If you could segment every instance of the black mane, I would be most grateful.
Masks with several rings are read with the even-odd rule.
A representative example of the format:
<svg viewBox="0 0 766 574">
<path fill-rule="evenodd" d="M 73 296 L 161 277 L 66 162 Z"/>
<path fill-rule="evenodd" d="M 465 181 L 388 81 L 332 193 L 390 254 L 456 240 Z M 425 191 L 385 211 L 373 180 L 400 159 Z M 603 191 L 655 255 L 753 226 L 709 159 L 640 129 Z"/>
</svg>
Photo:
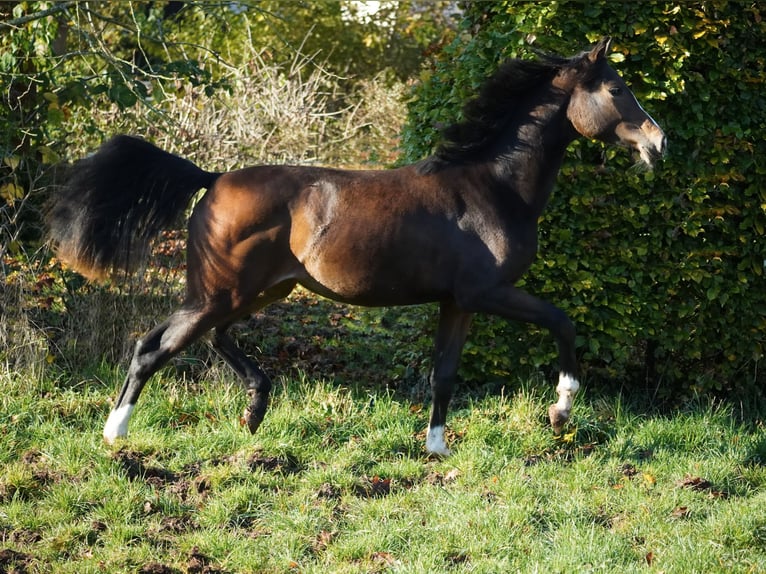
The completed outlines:
<svg viewBox="0 0 766 574">
<path fill-rule="evenodd" d="M 545 54 L 540 54 L 536 60 L 511 59 L 502 64 L 483 84 L 477 97 L 466 104 L 462 112 L 463 119 L 442 130 L 442 140 L 432 156 L 422 161 L 419 167 L 420 172 L 434 172 L 447 165 L 474 160 L 491 145 L 502 132 L 516 112 L 516 106 L 520 99 L 532 89 L 544 82 L 549 80 L 562 68 L 576 66 L 586 53 L 569 58 Z"/>
</svg>

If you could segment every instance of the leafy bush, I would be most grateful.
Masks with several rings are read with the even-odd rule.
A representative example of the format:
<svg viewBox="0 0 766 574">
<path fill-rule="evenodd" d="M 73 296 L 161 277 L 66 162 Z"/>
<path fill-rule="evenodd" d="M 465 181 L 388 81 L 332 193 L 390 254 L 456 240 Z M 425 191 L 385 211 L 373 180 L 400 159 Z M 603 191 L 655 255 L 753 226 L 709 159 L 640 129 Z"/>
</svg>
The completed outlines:
<svg viewBox="0 0 766 574">
<path fill-rule="evenodd" d="M 56 164 L 89 154 L 108 136 L 122 132 L 140 135 L 211 170 L 224 170 L 257 163 L 306 162 L 354 165 L 392 161 L 396 135 L 404 119 L 402 82 L 391 77 L 383 81 L 376 75 L 348 80 L 322 66 L 321 56 L 282 49 L 278 59 L 272 56 L 277 37 L 263 39 L 264 20 L 248 29 L 248 14 L 267 8 L 263 2 L 246 14 L 227 4 L 184 5 L 182 18 L 167 13 L 168 3 L 29 3 L 0 5 L 0 120 L 7 129 L 0 133 L 0 365 L 15 369 L 63 362 L 73 371 L 97 362 L 122 362 L 132 352 L 132 342 L 159 318 L 168 314 L 182 293 L 183 235 L 170 233 L 157 243 L 155 257 L 141 281 L 124 286 L 88 285 L 72 272 L 62 271 L 43 244 L 42 206 L 57 181 Z M 200 39 L 199 29 L 216 31 Z M 297 4 L 300 14 L 309 13 Z"/>
<path fill-rule="evenodd" d="M 176 92 L 168 93 L 150 111 L 143 107 L 124 109 L 114 102 L 102 102 L 97 110 L 76 110 L 70 128 L 75 131 L 78 125 L 93 125 L 96 137 L 80 139 L 66 151 L 73 159 L 86 155 L 99 145 L 104 135 L 117 132 L 139 134 L 162 148 L 187 158 L 207 169 L 224 171 L 261 163 L 314 163 L 338 165 L 374 161 L 384 158 L 393 161 L 387 155 L 404 119 L 402 101 L 403 83 L 386 84 L 372 80 L 358 81 L 352 93 L 344 94 L 339 78 L 311 64 L 308 58 L 297 55 L 288 68 L 267 61 L 254 49 L 246 62 L 239 66 L 231 66 L 224 78 L 228 88 L 213 95 L 206 95 L 204 86 L 185 83 Z M 337 109 L 336 102 L 345 97 L 354 102 Z"/>
<path fill-rule="evenodd" d="M 507 1 L 468 4 L 458 36 L 441 51 L 416 87 L 402 139 L 407 160 L 427 156 L 439 139 L 439 127 L 460 117 L 461 106 L 504 58 L 533 56 L 529 43 L 542 50 L 570 55 L 608 34 L 614 38 L 612 60 L 641 102 L 665 129 L 669 140 L 669 155 L 653 173 L 635 171 L 626 152 L 583 140 L 572 145 L 547 212 L 540 222 L 540 256 L 524 280 L 523 287 L 560 305 L 579 326 L 578 349 L 585 376 L 593 382 L 615 381 L 662 398 L 683 397 L 698 391 L 716 391 L 750 399 L 766 382 L 761 363 L 766 345 L 766 246 L 763 237 L 766 226 L 766 48 L 766 17 L 756 4 L 719 1 L 691 3 L 663 2 L 536 3 Z M 553 342 L 542 334 L 534 336 L 543 344 L 529 348 L 529 338 L 515 326 L 492 320 L 477 324 L 464 368 L 470 376 L 475 368 L 471 356 L 510 373 L 525 361 L 534 367 L 552 364 Z M 505 344 L 522 336 L 527 344 Z"/>
<path fill-rule="evenodd" d="M 236 138 L 236 146 L 227 142 L 216 151 L 230 154 L 220 163 L 228 165 L 247 157 L 273 161 L 317 159 L 313 149 L 295 150 L 321 145 L 359 151 L 347 145 L 374 131 L 359 113 L 359 95 L 378 85 L 398 91 L 402 80 L 416 67 L 422 50 L 444 26 L 447 17 L 437 10 L 418 13 L 410 1 L 383 7 L 377 13 L 354 17 L 354 5 L 341 0 L 322 3 L 320 7 L 269 0 L 257 3 L 212 3 L 146 2 L 142 3 L 34 2 L 0 3 L 0 122 L 5 127 L 0 134 L 0 257 L 41 239 L 40 208 L 47 189 L 56 179 L 51 167 L 60 161 L 78 157 L 120 128 L 140 126 L 136 133 L 167 136 L 174 144 L 197 133 L 186 133 L 193 120 L 208 121 L 207 131 L 191 126 L 198 133 L 223 144 L 225 138 Z M 392 145 L 370 150 L 370 159 L 388 155 Z M 253 127 L 253 111 L 263 112 L 254 120 L 269 118 L 273 124 Z M 207 109 L 215 96 L 217 117 Z M 110 124 L 103 123 L 105 108 L 111 111 Z M 330 133 L 323 133 L 325 124 L 333 124 Z M 394 121 L 400 114 L 386 116 Z"/>
</svg>

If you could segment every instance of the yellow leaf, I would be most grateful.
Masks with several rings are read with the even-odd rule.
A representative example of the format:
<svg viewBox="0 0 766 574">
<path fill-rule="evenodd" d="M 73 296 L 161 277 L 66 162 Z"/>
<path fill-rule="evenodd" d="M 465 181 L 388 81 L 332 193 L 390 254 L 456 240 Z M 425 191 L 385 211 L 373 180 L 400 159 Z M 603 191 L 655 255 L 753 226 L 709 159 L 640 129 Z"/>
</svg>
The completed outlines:
<svg viewBox="0 0 766 574">
<path fill-rule="evenodd" d="M 652 486 L 656 484 L 656 478 L 652 475 L 648 473 L 643 473 L 643 476 L 644 480 L 648 485 Z"/>
<path fill-rule="evenodd" d="M 21 161 L 20 157 L 16 155 L 11 155 L 3 158 L 4 163 L 13 171 L 18 167 Z"/>
<path fill-rule="evenodd" d="M 24 196 L 24 188 L 14 183 L 7 183 L 0 187 L 0 195 L 10 206 L 16 200 L 22 199 Z"/>
</svg>

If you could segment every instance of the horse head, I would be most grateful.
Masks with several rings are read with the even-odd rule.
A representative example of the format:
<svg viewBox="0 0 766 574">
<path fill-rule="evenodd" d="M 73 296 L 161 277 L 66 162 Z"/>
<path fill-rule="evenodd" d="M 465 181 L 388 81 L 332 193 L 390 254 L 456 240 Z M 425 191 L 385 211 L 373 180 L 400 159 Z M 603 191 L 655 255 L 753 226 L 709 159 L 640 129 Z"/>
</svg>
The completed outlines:
<svg viewBox="0 0 766 574">
<path fill-rule="evenodd" d="M 655 160 L 663 155 L 666 149 L 666 136 L 657 123 L 642 107 L 620 76 L 609 66 L 607 59 L 611 38 L 604 38 L 591 50 L 583 53 L 577 65 L 562 69 L 553 83 L 570 94 L 567 110 L 567 118 L 577 132 L 586 137 L 635 149 L 644 164 L 651 167 Z"/>
</svg>

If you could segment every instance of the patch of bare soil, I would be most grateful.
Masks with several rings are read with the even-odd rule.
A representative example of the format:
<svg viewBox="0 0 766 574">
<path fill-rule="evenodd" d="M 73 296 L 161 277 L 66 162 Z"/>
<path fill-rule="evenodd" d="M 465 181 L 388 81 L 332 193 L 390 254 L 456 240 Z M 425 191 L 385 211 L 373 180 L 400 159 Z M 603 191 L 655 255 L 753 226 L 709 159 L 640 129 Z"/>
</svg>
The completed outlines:
<svg viewBox="0 0 766 574">
<path fill-rule="evenodd" d="M 0 530 L 0 542 L 4 543 L 9 542 L 14 545 L 18 546 L 25 547 L 38 542 L 42 539 L 42 535 L 38 532 L 34 530 L 24 528 L 16 529 L 5 528 Z"/>
<path fill-rule="evenodd" d="M 152 486 L 158 487 L 162 487 L 170 483 L 177 482 L 179 478 L 176 474 L 160 467 L 151 466 L 147 466 L 144 461 L 147 456 L 143 453 L 130 450 L 125 448 L 121 448 L 111 456 L 112 458 L 120 464 L 126 473 L 129 480 L 141 480 Z"/>
<path fill-rule="evenodd" d="M 688 475 L 676 484 L 681 488 L 689 489 L 698 492 L 707 492 L 710 498 L 721 498 L 725 499 L 729 498 L 729 492 L 728 492 L 717 487 L 711 482 L 703 478 L 690 475 Z"/>
<path fill-rule="evenodd" d="M 31 571 L 32 564 L 34 560 L 32 556 L 28 554 L 10 549 L 0 550 L 0 573 L 5 574 L 25 574 Z"/>
<path fill-rule="evenodd" d="M 288 475 L 296 474 L 302 471 L 304 467 L 297 458 L 290 456 L 281 457 L 264 455 L 260 452 L 256 452 L 248 458 L 247 463 L 250 470 L 253 471 L 260 470 Z"/>
<path fill-rule="evenodd" d="M 198 547 L 194 547 L 191 552 L 188 558 L 184 569 L 180 570 L 171 566 L 156 562 L 151 562 L 146 564 L 139 569 L 139 574 L 228 574 L 226 571 L 212 564 L 212 560 L 208 557 L 200 552 Z"/>
<path fill-rule="evenodd" d="M 371 478 L 367 477 L 362 477 L 360 483 L 355 486 L 353 491 L 356 496 L 360 498 L 382 498 L 391 494 L 391 479 L 376 476 Z"/>
<path fill-rule="evenodd" d="M 139 574 L 181 574 L 181 571 L 175 568 L 159 563 L 152 562 L 147 564 L 143 566 L 138 570 Z"/>
<path fill-rule="evenodd" d="M 53 470 L 47 463 L 44 456 L 38 451 L 33 449 L 21 454 L 20 461 L 29 468 L 32 480 L 19 483 L 11 482 L 7 482 L 0 477 L 0 501 L 7 501 L 14 497 L 24 500 L 30 499 L 40 495 L 46 487 L 64 479 L 66 477 L 61 473 Z"/>
<path fill-rule="evenodd" d="M 187 565 L 187 570 L 188 574 L 226 574 L 226 571 L 210 564 L 211 561 L 208 557 L 201 553 L 197 547 L 194 547 L 189 557 Z"/>
</svg>

